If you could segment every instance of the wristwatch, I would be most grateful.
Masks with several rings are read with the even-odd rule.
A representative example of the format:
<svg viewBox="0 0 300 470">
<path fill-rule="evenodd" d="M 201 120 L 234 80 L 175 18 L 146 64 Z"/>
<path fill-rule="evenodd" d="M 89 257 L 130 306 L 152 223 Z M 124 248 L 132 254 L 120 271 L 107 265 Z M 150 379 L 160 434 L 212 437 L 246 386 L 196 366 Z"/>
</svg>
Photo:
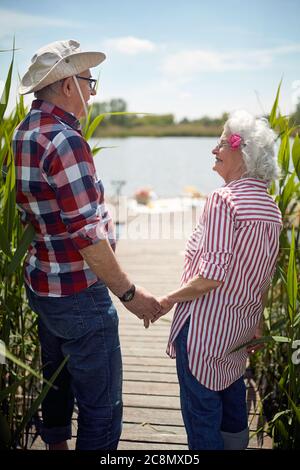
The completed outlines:
<svg viewBox="0 0 300 470">
<path fill-rule="evenodd" d="M 121 297 L 118 298 L 123 302 L 128 302 L 132 300 L 135 294 L 135 292 L 136 288 L 134 284 L 129 288 L 131 289 L 127 290 Z"/>
</svg>

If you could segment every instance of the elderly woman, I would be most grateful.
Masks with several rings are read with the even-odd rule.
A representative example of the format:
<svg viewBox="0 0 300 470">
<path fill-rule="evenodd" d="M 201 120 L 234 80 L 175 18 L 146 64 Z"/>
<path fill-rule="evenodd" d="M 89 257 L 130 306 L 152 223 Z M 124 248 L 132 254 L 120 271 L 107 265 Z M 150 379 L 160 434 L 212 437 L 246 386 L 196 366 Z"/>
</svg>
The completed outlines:
<svg viewBox="0 0 300 470">
<path fill-rule="evenodd" d="M 198 224 L 187 243 L 181 288 L 160 299 L 164 315 L 177 303 L 172 324 L 167 352 L 172 358 L 176 357 L 183 420 L 187 431 L 189 448 L 193 450 L 210 449 L 244 449 L 249 444 L 245 385 L 243 379 L 248 353 L 254 352 L 255 347 L 238 349 L 241 345 L 252 340 L 258 333 L 259 324 L 267 296 L 267 292 L 274 270 L 279 247 L 279 237 L 282 223 L 279 209 L 267 191 L 268 184 L 276 178 L 276 165 L 274 155 L 274 134 L 265 119 L 257 119 L 242 110 L 232 114 L 226 123 L 219 143 L 212 151 L 215 157 L 214 169 L 225 180 L 225 185 L 212 193 L 208 198 L 202 215 Z"/>
</svg>

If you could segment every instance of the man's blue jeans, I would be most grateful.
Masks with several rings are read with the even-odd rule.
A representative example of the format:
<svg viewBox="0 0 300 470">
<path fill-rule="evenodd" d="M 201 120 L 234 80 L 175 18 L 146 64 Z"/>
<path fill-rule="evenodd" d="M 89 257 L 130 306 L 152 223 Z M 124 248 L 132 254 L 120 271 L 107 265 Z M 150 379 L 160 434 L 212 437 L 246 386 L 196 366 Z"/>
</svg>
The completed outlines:
<svg viewBox="0 0 300 470">
<path fill-rule="evenodd" d="M 27 287 L 27 294 L 31 308 L 38 314 L 39 324 L 39 335 L 42 353 L 43 374 L 46 379 L 50 378 L 66 356 L 70 356 L 66 365 L 59 375 L 55 383 L 59 390 L 50 389 L 42 404 L 43 425 L 42 438 L 48 444 L 60 442 L 71 438 L 71 421 L 75 397 L 78 407 L 78 429 L 76 446 L 77 450 L 116 449 L 120 438 L 122 423 L 122 368 L 121 353 L 118 332 L 118 316 L 105 284 L 98 282 L 88 288 L 73 295 L 65 297 L 46 297 L 38 296 Z"/>
<path fill-rule="evenodd" d="M 181 410 L 188 438 L 189 450 L 208 450 L 241 449 L 247 447 L 248 439 L 247 413 L 246 398 L 246 389 L 244 381 L 242 377 L 224 390 L 218 392 L 209 389 L 200 384 L 190 371 L 188 362 L 187 347 L 187 339 L 189 327 L 189 319 L 183 327 L 176 339 L 176 359 L 177 371 L 180 389 Z"/>
</svg>

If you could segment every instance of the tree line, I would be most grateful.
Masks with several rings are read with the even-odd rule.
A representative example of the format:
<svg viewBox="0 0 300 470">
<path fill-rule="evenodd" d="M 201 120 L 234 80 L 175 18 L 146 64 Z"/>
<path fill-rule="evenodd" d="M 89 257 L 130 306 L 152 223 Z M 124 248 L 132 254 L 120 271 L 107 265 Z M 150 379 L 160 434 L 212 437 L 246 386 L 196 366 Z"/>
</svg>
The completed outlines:
<svg viewBox="0 0 300 470">
<path fill-rule="evenodd" d="M 185 118 L 177 122 L 175 120 L 175 116 L 172 114 L 141 114 L 126 114 L 107 116 L 103 123 L 104 126 L 108 126 L 112 125 L 125 127 L 129 128 L 143 126 L 169 126 L 187 124 L 196 124 L 207 127 L 212 126 L 217 127 L 222 126 L 229 116 L 226 112 L 218 118 L 211 118 L 207 116 L 192 120 Z M 95 102 L 92 106 L 91 119 L 95 118 L 98 115 L 104 113 L 110 113 L 119 112 L 124 113 L 128 112 L 128 109 L 126 101 L 120 98 L 116 98 L 106 102 Z"/>
<path fill-rule="evenodd" d="M 189 119 L 186 117 L 177 122 L 173 114 L 126 114 L 107 116 L 101 125 L 105 127 L 112 126 L 119 126 L 127 128 L 146 126 L 161 126 L 192 125 L 197 125 L 203 127 L 213 127 L 215 128 L 222 127 L 225 122 L 228 118 L 228 113 L 223 113 L 220 117 L 212 118 L 214 117 L 205 116 L 195 119 Z M 128 112 L 128 107 L 126 101 L 121 98 L 116 98 L 106 102 L 97 102 L 93 103 L 91 117 L 93 119 L 98 115 L 104 113 L 110 113 L 119 112 L 124 113 Z M 296 107 L 295 112 L 291 114 L 290 119 L 294 125 L 300 125 L 300 100 Z"/>
</svg>

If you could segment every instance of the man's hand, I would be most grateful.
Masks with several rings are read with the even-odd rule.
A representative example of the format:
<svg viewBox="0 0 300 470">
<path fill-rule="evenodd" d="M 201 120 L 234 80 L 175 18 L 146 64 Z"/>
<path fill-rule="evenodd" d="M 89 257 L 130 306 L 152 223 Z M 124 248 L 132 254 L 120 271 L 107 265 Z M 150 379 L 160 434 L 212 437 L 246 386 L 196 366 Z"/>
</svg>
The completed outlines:
<svg viewBox="0 0 300 470">
<path fill-rule="evenodd" d="M 157 300 L 159 300 L 161 308 L 161 311 L 157 313 L 153 319 L 150 321 L 153 323 L 159 319 L 162 316 L 166 314 L 171 310 L 174 305 L 175 302 L 174 302 L 167 296 L 161 298 Z"/>
<path fill-rule="evenodd" d="M 139 318 L 144 320 L 144 324 L 145 328 L 148 328 L 150 320 L 156 317 L 155 316 L 159 314 L 161 310 L 161 306 L 159 302 L 145 289 L 141 287 L 136 286 L 136 289 L 134 297 L 131 301 L 122 303 L 128 310 L 134 314 Z"/>
</svg>

